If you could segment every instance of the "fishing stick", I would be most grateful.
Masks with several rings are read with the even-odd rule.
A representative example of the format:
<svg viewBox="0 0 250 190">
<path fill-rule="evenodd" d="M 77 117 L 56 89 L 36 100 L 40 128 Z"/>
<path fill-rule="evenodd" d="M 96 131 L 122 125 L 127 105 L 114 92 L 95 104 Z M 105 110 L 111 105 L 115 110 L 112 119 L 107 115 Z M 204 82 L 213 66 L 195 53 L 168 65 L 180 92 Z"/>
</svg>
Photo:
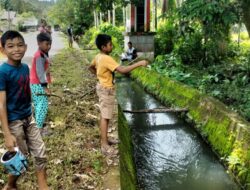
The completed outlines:
<svg viewBox="0 0 250 190">
<path fill-rule="evenodd" d="M 142 54 L 133 60 L 126 64 L 129 65 L 130 65 L 134 62 L 140 58 L 145 57 L 146 60 L 148 57 L 149 56 L 145 56 L 146 54 L 144 51 L 143 54 Z"/>
<path fill-rule="evenodd" d="M 178 108 L 180 109 L 174 108 L 157 108 L 153 109 L 149 109 L 133 110 L 123 110 L 123 112 L 130 113 L 158 113 L 173 112 L 188 112 L 188 109 L 186 108 Z"/>
<path fill-rule="evenodd" d="M 58 95 L 54 94 L 46 94 L 40 93 L 36 93 L 37 96 L 49 96 L 47 97 L 52 96 L 62 99 L 62 97 Z"/>
</svg>

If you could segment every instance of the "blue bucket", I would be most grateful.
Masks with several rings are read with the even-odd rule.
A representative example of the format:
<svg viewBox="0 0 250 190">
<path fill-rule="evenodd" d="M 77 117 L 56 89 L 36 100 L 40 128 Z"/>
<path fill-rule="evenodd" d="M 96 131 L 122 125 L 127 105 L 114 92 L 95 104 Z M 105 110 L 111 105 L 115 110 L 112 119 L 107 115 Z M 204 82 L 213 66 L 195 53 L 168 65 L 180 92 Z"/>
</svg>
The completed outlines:
<svg viewBox="0 0 250 190">
<path fill-rule="evenodd" d="M 17 147 L 15 147 L 15 151 L 13 152 L 8 151 L 4 153 L 2 157 L 1 158 L 1 162 L 10 174 L 17 176 L 21 175 L 23 173 L 27 170 L 28 163 L 26 158 Z"/>
</svg>

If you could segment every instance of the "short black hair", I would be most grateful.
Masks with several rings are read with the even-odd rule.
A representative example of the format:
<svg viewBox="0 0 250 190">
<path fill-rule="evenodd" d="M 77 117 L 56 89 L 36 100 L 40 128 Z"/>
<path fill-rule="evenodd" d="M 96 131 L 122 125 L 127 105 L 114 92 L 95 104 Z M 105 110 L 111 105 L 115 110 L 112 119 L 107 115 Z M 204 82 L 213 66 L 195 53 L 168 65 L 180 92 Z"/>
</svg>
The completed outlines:
<svg viewBox="0 0 250 190">
<path fill-rule="evenodd" d="M 128 44 L 132 45 L 132 42 L 130 41 L 129 40 Z"/>
<path fill-rule="evenodd" d="M 51 35 L 47 33 L 43 32 L 41 32 L 41 33 L 37 35 L 37 42 L 41 42 L 46 41 L 51 42 L 52 40 Z"/>
<path fill-rule="evenodd" d="M 112 41 L 112 40 L 111 36 L 110 36 L 106 34 L 98 34 L 96 38 L 96 41 L 95 41 L 97 48 L 101 50 L 102 45 L 103 46 L 106 46 L 108 43 Z"/>
<path fill-rule="evenodd" d="M 15 38 L 20 38 L 25 44 L 25 41 L 23 37 L 18 31 L 10 30 L 8 31 L 7 31 L 2 35 L 1 40 L 1 46 L 4 48 L 6 44 L 6 41 L 9 40 L 13 40 Z"/>
</svg>

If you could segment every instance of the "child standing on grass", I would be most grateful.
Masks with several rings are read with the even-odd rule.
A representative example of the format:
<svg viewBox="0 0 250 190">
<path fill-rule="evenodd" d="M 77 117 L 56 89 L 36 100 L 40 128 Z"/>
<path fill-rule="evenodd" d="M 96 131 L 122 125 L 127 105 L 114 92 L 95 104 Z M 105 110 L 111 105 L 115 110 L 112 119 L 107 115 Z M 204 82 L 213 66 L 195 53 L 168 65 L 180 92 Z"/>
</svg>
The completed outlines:
<svg viewBox="0 0 250 190">
<path fill-rule="evenodd" d="M 96 44 L 100 52 L 94 59 L 91 64 L 89 68 L 90 71 L 97 76 L 99 82 L 96 87 L 98 98 L 99 96 L 100 109 L 101 115 L 100 122 L 101 144 L 101 150 L 104 155 L 114 154 L 115 150 L 110 146 L 111 142 L 107 137 L 109 121 L 112 119 L 114 105 L 115 103 L 115 87 L 113 81 L 113 73 L 116 71 L 120 73 L 124 74 L 128 73 L 134 69 L 141 66 L 145 66 L 149 63 L 147 61 L 143 60 L 129 66 L 121 66 L 109 55 L 113 49 L 111 36 L 104 34 L 99 34 L 96 39 Z"/>
<path fill-rule="evenodd" d="M 35 157 L 35 164 L 39 190 L 48 190 L 45 167 L 47 161 L 45 153 L 45 146 L 32 114 L 31 101 L 31 96 L 29 82 L 29 69 L 27 65 L 22 63 L 21 61 L 26 51 L 27 47 L 21 34 L 16 31 L 6 31 L 1 38 L 2 51 L 7 57 L 7 62 L 2 64 L 0 67 L 0 119 L 4 136 L 5 145 L 9 151 L 14 151 L 14 147 L 18 147 L 23 154 L 27 156 L 29 152 Z M 3 190 L 17 190 L 17 180 L 19 176 L 16 176 L 9 174 L 8 181 Z"/>
<path fill-rule="evenodd" d="M 42 136 L 46 136 L 48 133 L 48 128 L 43 126 L 48 112 L 48 96 L 50 93 L 50 89 L 49 91 L 48 84 L 51 82 L 50 77 L 49 68 L 49 64 L 48 53 L 51 48 L 51 42 L 52 44 L 51 36 L 47 33 L 41 33 L 37 35 L 37 37 L 38 49 L 33 58 L 32 63 L 30 77 L 31 89 L 35 112 L 35 116 L 38 128 L 40 129 L 41 133 Z"/>
<path fill-rule="evenodd" d="M 69 48 L 72 48 L 73 46 L 73 40 L 74 42 L 73 37 L 73 24 L 69 24 L 71 25 L 67 28 L 67 34 L 68 38 Z"/>
</svg>

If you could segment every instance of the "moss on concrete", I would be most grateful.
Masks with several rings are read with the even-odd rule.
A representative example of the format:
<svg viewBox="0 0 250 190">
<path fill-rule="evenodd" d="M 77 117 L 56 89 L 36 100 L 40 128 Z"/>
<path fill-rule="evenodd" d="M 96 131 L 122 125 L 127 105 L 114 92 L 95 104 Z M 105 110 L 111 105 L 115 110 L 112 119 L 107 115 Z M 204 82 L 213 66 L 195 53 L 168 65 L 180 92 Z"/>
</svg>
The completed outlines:
<svg viewBox="0 0 250 190">
<path fill-rule="evenodd" d="M 119 138 L 121 142 L 119 145 L 120 161 L 120 172 L 121 190 L 136 190 L 137 184 L 137 180 L 134 162 L 133 155 L 133 148 L 131 136 L 131 129 L 128 125 L 124 115 L 123 116 L 123 112 L 119 106 L 118 111 L 118 128 Z"/>
<path fill-rule="evenodd" d="M 215 99 L 202 94 L 198 91 L 179 82 L 174 81 L 167 77 L 145 68 L 138 68 L 132 72 L 131 76 L 144 86 L 146 90 L 153 94 L 164 103 L 175 105 L 177 107 L 185 107 L 189 109 L 188 117 L 196 123 L 196 127 L 200 133 L 209 143 L 213 149 L 222 159 L 225 165 L 227 165 L 231 173 L 235 175 L 240 184 L 246 189 L 250 189 L 250 124 L 246 121 L 230 110 L 223 104 Z"/>
</svg>

